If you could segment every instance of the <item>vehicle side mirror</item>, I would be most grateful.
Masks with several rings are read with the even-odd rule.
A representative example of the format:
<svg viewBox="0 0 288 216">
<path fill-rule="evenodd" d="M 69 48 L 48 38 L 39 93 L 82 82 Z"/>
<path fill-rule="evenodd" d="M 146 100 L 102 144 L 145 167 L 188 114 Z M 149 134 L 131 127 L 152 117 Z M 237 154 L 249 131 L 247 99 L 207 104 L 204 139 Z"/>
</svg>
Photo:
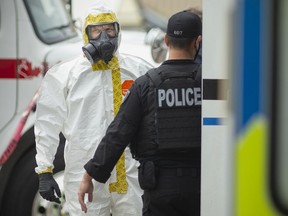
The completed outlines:
<svg viewBox="0 0 288 216">
<path fill-rule="evenodd" d="M 158 28 L 153 28 L 149 30 L 146 36 L 145 41 L 146 44 L 151 46 L 151 55 L 153 59 L 156 63 L 160 63 L 166 60 L 167 56 L 168 49 L 165 43 L 164 42 L 164 38 L 165 32 Z"/>
</svg>

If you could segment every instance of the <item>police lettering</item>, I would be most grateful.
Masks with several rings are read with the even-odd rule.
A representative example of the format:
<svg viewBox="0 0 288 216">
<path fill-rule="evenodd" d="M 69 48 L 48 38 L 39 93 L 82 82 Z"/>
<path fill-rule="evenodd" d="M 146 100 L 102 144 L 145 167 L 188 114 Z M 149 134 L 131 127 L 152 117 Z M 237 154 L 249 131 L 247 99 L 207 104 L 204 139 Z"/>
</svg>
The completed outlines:
<svg viewBox="0 0 288 216">
<path fill-rule="evenodd" d="M 158 89 L 158 107 L 177 107 L 186 106 L 201 105 L 201 91 L 200 87 L 194 87 L 196 88 L 191 88 L 183 89 L 185 88 L 177 89 Z"/>
</svg>

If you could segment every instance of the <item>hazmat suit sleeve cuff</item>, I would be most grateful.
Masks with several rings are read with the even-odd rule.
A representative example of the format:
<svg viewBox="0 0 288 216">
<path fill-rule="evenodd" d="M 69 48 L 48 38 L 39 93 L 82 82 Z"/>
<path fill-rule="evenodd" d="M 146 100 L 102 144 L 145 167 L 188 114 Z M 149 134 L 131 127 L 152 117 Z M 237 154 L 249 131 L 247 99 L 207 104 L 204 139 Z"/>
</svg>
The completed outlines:
<svg viewBox="0 0 288 216">
<path fill-rule="evenodd" d="M 101 183 L 105 183 L 109 178 L 111 175 L 111 173 L 106 171 L 102 169 L 101 169 L 100 165 L 99 165 L 91 159 L 89 162 L 84 165 L 84 167 L 87 172 L 92 178 Z"/>
</svg>

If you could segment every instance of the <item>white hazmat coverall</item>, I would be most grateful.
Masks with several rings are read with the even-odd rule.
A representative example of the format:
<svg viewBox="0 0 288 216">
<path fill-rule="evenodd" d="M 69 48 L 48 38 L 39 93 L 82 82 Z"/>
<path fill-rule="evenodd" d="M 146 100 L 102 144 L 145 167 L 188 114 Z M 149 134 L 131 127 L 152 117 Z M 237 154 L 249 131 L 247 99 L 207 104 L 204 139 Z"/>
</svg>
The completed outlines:
<svg viewBox="0 0 288 216">
<path fill-rule="evenodd" d="M 143 60 L 134 56 L 116 53 L 107 65 L 102 60 L 92 65 L 84 55 L 72 60 L 53 66 L 46 74 L 41 85 L 40 94 L 37 103 L 35 128 L 36 146 L 37 151 L 36 158 L 37 166 L 35 170 L 38 173 L 53 172 L 53 162 L 59 143 L 59 133 L 62 132 L 66 139 L 64 155 L 65 162 L 64 179 L 64 191 L 70 216 L 77 216 L 81 215 L 90 216 L 110 216 L 110 210 L 114 216 L 142 215 L 142 191 L 139 186 L 138 179 L 137 162 L 132 158 L 129 149 L 125 150 L 122 161 L 123 168 L 114 168 L 109 180 L 104 184 L 94 181 L 93 201 L 88 204 L 88 211 L 85 215 L 81 210 L 77 194 L 84 171 L 83 165 L 91 159 L 107 128 L 113 119 L 123 99 L 128 86 L 138 77 L 148 71 L 152 66 Z M 117 22 L 115 14 L 105 8 L 92 9 L 94 10 L 87 16 L 85 26 L 99 22 Z M 83 32 L 84 44 L 89 42 L 84 28 Z M 119 91 L 117 97 L 117 90 L 120 91 L 121 96 L 119 103 Z"/>
</svg>

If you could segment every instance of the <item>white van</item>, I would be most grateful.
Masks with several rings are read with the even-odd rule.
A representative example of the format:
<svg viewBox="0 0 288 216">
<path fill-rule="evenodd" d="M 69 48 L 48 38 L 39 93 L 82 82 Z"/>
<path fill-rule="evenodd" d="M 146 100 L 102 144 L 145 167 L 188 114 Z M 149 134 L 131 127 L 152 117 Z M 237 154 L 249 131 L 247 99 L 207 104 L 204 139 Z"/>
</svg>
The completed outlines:
<svg viewBox="0 0 288 216">
<path fill-rule="evenodd" d="M 0 122 L 0 216 L 23 216 L 40 215 L 36 212 L 42 211 L 41 208 L 32 210 L 32 206 L 35 195 L 38 190 L 38 178 L 34 171 L 35 165 L 35 145 L 33 128 L 34 116 L 33 112 L 38 88 L 44 74 L 51 66 L 57 63 L 80 54 L 81 50 L 82 41 L 74 28 L 72 20 L 61 1 L 57 0 L 0 0 L 0 99 L 1 103 Z M 61 160 L 62 168 L 64 164 Z"/>
</svg>

